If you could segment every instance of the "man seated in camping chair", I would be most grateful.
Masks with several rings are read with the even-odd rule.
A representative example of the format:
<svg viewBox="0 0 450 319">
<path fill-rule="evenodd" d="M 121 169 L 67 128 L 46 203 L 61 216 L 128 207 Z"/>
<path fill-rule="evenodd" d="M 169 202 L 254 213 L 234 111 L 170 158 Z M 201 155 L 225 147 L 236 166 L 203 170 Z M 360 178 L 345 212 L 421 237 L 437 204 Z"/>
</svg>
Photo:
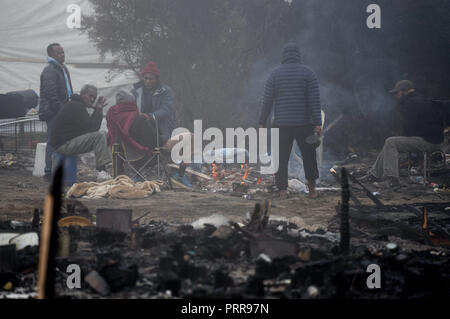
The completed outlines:
<svg viewBox="0 0 450 319">
<path fill-rule="evenodd" d="M 173 184 L 184 187 L 191 187 L 189 180 L 184 175 L 185 165 L 180 165 L 180 169 L 174 176 L 170 177 L 167 174 L 164 163 L 168 161 L 168 155 L 174 144 L 173 139 L 169 139 L 160 133 L 161 131 L 158 120 L 154 117 L 146 113 L 139 112 L 134 96 L 124 91 L 119 91 L 116 95 L 116 104 L 109 109 L 106 117 L 108 130 L 108 145 L 113 148 L 114 166 L 114 171 L 115 175 L 119 175 L 127 173 L 130 177 L 144 180 L 148 179 L 152 168 L 157 164 L 158 178 L 160 178 L 160 170 L 162 170 L 165 174 L 170 186 Z M 126 172 L 124 165 L 126 162 L 128 171 Z M 176 136 L 177 141 L 183 137 Z"/>
</svg>

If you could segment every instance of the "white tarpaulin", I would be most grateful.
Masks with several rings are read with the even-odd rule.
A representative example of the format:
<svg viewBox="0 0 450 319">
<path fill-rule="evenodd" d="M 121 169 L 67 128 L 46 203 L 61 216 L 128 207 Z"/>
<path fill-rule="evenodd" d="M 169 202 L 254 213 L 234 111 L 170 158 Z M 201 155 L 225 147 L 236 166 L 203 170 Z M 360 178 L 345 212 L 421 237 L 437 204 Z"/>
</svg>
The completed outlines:
<svg viewBox="0 0 450 319">
<path fill-rule="evenodd" d="M 102 60 L 97 50 L 89 40 L 87 35 L 76 28 L 69 28 L 76 22 L 74 8 L 80 8 L 83 15 L 93 12 L 88 0 L 0 0 L 0 93 L 19 90 L 34 89 L 39 95 L 40 74 L 46 63 L 46 48 L 48 44 L 56 42 L 61 44 L 65 51 L 66 57 L 66 63 L 71 75 L 74 92 L 78 92 L 84 84 L 91 83 L 102 89 L 101 93 L 107 97 L 120 86 L 129 85 L 137 80 L 133 71 L 128 70 L 112 77 L 109 64 L 113 59 L 108 55 Z M 115 101 L 110 100 L 110 105 Z"/>
</svg>

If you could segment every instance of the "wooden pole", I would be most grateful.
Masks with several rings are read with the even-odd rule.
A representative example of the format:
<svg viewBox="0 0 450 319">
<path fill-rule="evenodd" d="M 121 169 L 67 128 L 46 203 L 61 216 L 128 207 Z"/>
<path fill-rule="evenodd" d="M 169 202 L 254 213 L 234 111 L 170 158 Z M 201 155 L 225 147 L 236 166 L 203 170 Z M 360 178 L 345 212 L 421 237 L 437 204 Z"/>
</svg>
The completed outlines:
<svg viewBox="0 0 450 319">
<path fill-rule="evenodd" d="M 342 185 L 342 181 L 341 179 L 338 175 L 336 171 L 332 168 L 329 170 L 330 172 L 337 182 L 338 183 Z M 350 197 L 356 206 L 360 206 L 362 205 L 358 198 L 352 193 L 350 193 Z"/>
<path fill-rule="evenodd" d="M 49 192 L 46 196 L 44 206 L 44 213 L 40 241 L 40 251 L 38 269 L 38 280 L 37 299 L 50 299 L 54 297 L 55 267 L 55 258 L 58 240 L 57 227 L 57 220 L 59 216 L 61 202 L 62 186 L 63 166 L 59 165 L 53 177 L 52 184 Z"/>
<path fill-rule="evenodd" d="M 340 242 L 340 249 L 343 254 L 347 254 L 349 250 L 350 240 L 349 217 L 349 203 L 350 193 L 348 181 L 348 175 L 346 169 L 342 168 L 341 172 L 342 188 L 342 196 L 341 213 L 340 211 L 341 216 L 341 220 L 340 231 L 341 235 Z"/>
</svg>

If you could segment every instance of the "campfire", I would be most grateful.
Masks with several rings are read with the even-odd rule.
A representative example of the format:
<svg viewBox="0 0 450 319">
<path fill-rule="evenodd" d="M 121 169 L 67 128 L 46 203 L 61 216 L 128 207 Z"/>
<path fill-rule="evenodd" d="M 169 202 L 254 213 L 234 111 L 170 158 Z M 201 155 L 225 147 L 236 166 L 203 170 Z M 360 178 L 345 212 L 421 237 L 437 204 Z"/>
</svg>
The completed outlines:
<svg viewBox="0 0 450 319">
<path fill-rule="evenodd" d="M 244 170 L 243 177 L 242 175 L 242 180 L 241 184 L 245 184 L 245 182 L 248 176 L 249 172 L 248 164 L 241 164 L 241 171 Z"/>
<path fill-rule="evenodd" d="M 250 195 L 260 193 L 267 193 L 272 191 L 273 186 L 273 176 L 261 174 L 257 165 L 245 164 L 224 164 L 212 163 L 207 173 L 208 179 L 203 174 L 199 176 L 196 172 L 186 171 L 197 182 L 193 184 L 204 191 L 230 193 L 236 195 Z"/>
</svg>

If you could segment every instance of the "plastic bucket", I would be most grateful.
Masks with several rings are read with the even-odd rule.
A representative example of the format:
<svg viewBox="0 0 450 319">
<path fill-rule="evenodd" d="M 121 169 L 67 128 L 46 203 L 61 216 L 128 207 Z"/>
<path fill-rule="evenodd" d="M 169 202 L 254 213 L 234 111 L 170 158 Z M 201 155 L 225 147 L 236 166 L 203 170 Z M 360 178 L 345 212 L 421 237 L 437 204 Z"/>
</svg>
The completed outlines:
<svg viewBox="0 0 450 319">
<path fill-rule="evenodd" d="M 34 166 L 32 175 L 35 176 L 41 177 L 45 175 L 45 159 L 46 147 L 46 143 L 38 143 L 36 146 L 36 150 L 35 157 Z"/>
</svg>

